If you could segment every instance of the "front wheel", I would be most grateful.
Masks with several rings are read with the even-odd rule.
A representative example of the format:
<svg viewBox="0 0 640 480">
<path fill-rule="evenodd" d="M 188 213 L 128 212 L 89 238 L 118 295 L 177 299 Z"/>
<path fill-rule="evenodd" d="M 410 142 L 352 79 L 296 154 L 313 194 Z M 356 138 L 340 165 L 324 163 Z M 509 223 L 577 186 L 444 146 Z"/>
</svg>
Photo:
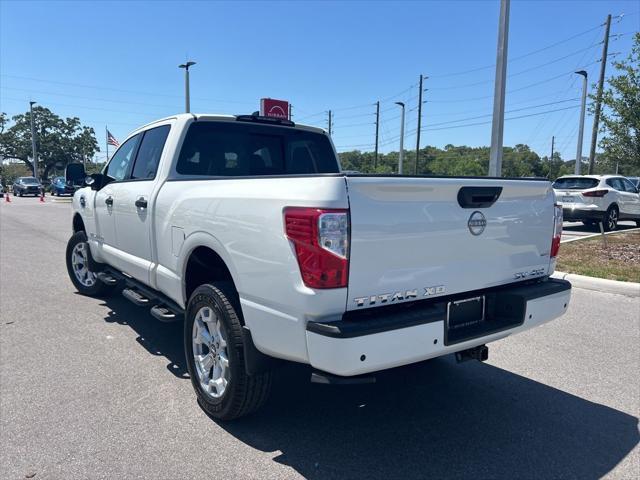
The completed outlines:
<svg viewBox="0 0 640 480">
<path fill-rule="evenodd" d="M 246 374 L 242 337 L 242 329 L 239 306 L 232 288 L 226 283 L 203 284 L 195 290 L 188 303 L 185 315 L 184 330 L 184 338 L 187 366 L 191 380 L 201 406 L 212 417 L 222 420 L 230 420 L 250 414 L 260 408 L 267 399 L 271 386 L 271 372 L 250 375 Z"/>
<path fill-rule="evenodd" d="M 616 229 L 619 216 L 618 208 L 614 204 L 607 209 L 605 213 L 603 221 L 603 227 L 604 231 L 612 231 Z"/>
<path fill-rule="evenodd" d="M 114 290 L 114 286 L 107 285 L 97 278 L 97 272 L 90 270 L 89 258 L 90 252 L 85 231 L 80 231 L 73 234 L 68 242 L 66 252 L 66 263 L 69 276 L 79 293 L 89 296 L 105 296 L 109 294 Z"/>
</svg>

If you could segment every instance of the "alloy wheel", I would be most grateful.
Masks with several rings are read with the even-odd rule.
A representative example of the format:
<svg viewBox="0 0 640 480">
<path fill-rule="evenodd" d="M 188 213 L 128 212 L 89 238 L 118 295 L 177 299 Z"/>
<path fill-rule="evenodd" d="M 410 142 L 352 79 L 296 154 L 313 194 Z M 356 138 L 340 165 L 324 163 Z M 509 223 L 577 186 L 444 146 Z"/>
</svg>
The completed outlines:
<svg viewBox="0 0 640 480">
<path fill-rule="evenodd" d="M 71 261 L 75 277 L 84 287 L 92 287 L 96 282 L 97 278 L 95 273 L 89 270 L 88 253 L 88 243 L 82 242 L 75 245 L 72 252 Z"/>
<path fill-rule="evenodd" d="M 203 307 L 196 313 L 192 329 L 192 343 L 194 362 L 199 383 L 203 391 L 213 399 L 220 399 L 226 391 L 230 377 L 230 372 L 226 337 L 219 314 L 210 307 Z"/>
</svg>

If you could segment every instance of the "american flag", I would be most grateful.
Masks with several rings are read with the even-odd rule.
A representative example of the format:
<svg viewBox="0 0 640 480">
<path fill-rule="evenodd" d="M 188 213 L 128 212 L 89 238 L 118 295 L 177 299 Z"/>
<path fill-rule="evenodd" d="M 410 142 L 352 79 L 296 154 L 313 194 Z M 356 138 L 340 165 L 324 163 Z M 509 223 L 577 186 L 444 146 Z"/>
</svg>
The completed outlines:
<svg viewBox="0 0 640 480">
<path fill-rule="evenodd" d="M 107 143 L 116 147 L 119 147 L 120 144 L 119 143 L 115 137 L 107 130 Z"/>
</svg>

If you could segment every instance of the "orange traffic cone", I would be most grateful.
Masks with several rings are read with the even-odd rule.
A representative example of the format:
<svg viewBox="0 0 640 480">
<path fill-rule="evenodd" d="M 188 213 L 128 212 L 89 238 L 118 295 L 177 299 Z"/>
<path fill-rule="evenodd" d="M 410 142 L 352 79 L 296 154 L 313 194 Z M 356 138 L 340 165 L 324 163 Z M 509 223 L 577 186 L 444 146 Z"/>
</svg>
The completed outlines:
<svg viewBox="0 0 640 480">
<path fill-rule="evenodd" d="M 40 203 L 44 203 L 45 202 L 44 195 L 44 191 L 42 191 L 40 198 Z"/>
</svg>

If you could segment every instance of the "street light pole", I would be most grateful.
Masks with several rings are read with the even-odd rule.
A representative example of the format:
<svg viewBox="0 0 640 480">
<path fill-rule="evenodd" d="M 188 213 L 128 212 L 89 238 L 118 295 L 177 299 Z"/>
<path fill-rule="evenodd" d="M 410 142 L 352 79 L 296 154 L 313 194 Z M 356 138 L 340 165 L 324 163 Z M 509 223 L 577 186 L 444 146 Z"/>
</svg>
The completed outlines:
<svg viewBox="0 0 640 480">
<path fill-rule="evenodd" d="M 400 138 L 399 155 L 398 172 L 401 176 L 403 173 L 404 146 L 404 135 L 405 113 L 405 104 L 402 102 L 394 102 L 401 107 L 401 117 Z"/>
<path fill-rule="evenodd" d="M 33 169 L 34 178 L 38 179 L 37 170 L 38 163 L 37 154 L 37 150 L 35 132 L 35 127 L 33 109 L 33 105 L 38 102 L 30 101 L 30 121 L 31 135 L 32 147 Z"/>
<path fill-rule="evenodd" d="M 578 138 L 577 148 L 575 169 L 574 171 L 576 175 L 581 175 L 581 163 L 582 157 L 583 137 L 584 126 L 585 110 L 586 103 L 587 85 L 587 72 L 583 70 L 574 72 L 577 74 L 583 76 L 583 86 L 582 93 L 581 110 L 580 114 Z"/>
<path fill-rule="evenodd" d="M 503 137 L 506 79 L 508 40 L 510 0 L 501 0 L 497 54 L 495 82 L 491 141 L 489 170 L 488 175 L 497 177 L 501 176 L 503 149 Z"/>
<path fill-rule="evenodd" d="M 185 68 L 185 112 L 188 113 L 190 112 L 190 90 L 189 71 L 189 67 L 194 65 L 197 63 L 192 61 L 188 61 L 184 64 L 179 64 L 179 68 Z"/>
</svg>

